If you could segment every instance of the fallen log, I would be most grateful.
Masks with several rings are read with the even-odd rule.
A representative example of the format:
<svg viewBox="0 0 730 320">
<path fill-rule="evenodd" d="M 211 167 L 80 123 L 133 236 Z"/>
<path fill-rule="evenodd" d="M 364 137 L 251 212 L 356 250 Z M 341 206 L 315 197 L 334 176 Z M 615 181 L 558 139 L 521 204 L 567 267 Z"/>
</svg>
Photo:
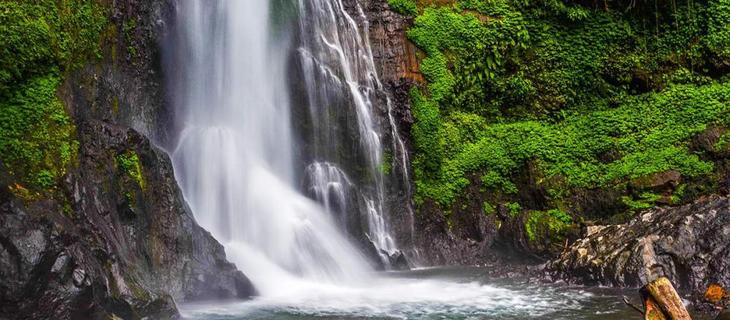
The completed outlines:
<svg viewBox="0 0 730 320">
<path fill-rule="evenodd" d="M 645 320 L 692 320 L 679 295 L 667 277 L 661 277 L 644 286 L 640 291 L 644 305 L 644 316 Z"/>
</svg>

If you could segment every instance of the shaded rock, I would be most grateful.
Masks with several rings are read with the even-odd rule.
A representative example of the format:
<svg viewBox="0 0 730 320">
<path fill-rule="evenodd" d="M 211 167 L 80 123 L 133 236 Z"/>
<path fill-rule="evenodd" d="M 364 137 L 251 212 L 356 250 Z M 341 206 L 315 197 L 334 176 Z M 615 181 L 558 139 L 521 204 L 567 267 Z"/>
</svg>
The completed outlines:
<svg viewBox="0 0 730 320">
<path fill-rule="evenodd" d="M 730 320 L 730 310 L 726 310 L 728 309 L 721 311 L 715 318 L 715 320 Z"/>
<path fill-rule="evenodd" d="M 97 119 L 133 128 L 159 145 L 167 146 L 171 115 L 173 111 L 168 109 L 169 103 L 166 93 L 164 77 L 175 77 L 180 75 L 163 75 L 163 49 L 171 39 L 170 34 L 173 28 L 176 5 L 176 0 L 118 0 L 108 2 L 108 24 L 101 38 L 101 59 L 97 60 L 90 59 L 82 68 L 66 76 L 60 94 L 73 119 Z"/>
<path fill-rule="evenodd" d="M 178 317 L 174 301 L 220 298 L 244 298 L 256 293 L 246 277 L 225 259 L 223 248 L 211 235 L 196 224 L 174 179 L 172 167 L 166 154 L 152 146 L 147 139 L 130 129 L 97 121 L 87 121 L 78 126 L 80 148 L 78 164 L 66 178 L 61 188 L 63 195 L 42 200 L 22 201 L 10 191 L 8 179 L 2 179 L 0 186 L 0 267 L 0 313 L 13 319 L 37 318 L 42 319 L 107 319 L 113 315 L 125 319 L 139 319 L 145 317 L 164 319 Z M 118 155 L 130 152 L 138 156 L 144 185 L 132 178 L 118 162 Z"/>
<path fill-rule="evenodd" d="M 406 257 L 404 253 L 400 251 L 399 251 L 389 256 L 390 257 L 391 269 L 396 270 L 410 270 L 410 267 Z"/>
<path fill-rule="evenodd" d="M 490 248 L 494 243 L 496 232 L 495 217 L 484 214 L 479 203 L 475 199 L 463 206 L 455 205 L 456 210 L 452 213 L 452 217 L 445 217 L 436 204 L 429 200 L 424 203 L 419 210 L 415 225 L 415 241 L 420 252 L 419 258 L 429 265 L 474 265 L 483 263 L 493 258 Z"/>
<path fill-rule="evenodd" d="M 635 179 L 631 183 L 633 187 L 640 189 L 656 189 L 673 188 L 677 186 L 681 181 L 681 174 L 677 171 L 671 170 L 669 171 L 660 172 L 643 177 Z"/>
</svg>

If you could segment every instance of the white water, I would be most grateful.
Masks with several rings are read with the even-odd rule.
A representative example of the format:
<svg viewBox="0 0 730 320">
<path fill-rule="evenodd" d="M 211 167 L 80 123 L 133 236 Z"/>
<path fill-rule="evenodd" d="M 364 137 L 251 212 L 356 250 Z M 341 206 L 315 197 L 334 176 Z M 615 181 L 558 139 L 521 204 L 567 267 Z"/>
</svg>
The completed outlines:
<svg viewBox="0 0 730 320">
<path fill-rule="evenodd" d="M 292 135 L 289 123 L 289 102 L 286 98 L 285 54 L 288 49 L 269 42 L 268 0 L 222 1 L 191 0 L 180 2 L 179 21 L 185 21 L 183 33 L 189 55 L 185 71 L 187 81 L 181 87 L 184 104 L 177 106 L 179 121 L 184 128 L 173 156 L 176 171 L 184 193 L 199 223 L 223 243 L 229 256 L 250 279 L 263 295 L 274 294 L 284 285 L 289 285 L 294 281 L 357 282 L 368 278 L 370 270 L 368 263 L 340 232 L 321 206 L 296 191 L 292 163 Z"/>
<path fill-rule="evenodd" d="M 452 269 L 431 269 L 392 275 L 388 277 L 375 278 L 369 283 L 356 286 L 336 286 L 324 284 L 288 287 L 277 295 L 260 297 L 247 302 L 208 303 L 181 305 L 181 312 L 186 318 L 203 320 L 264 319 L 362 319 L 368 318 L 381 319 L 521 319 L 616 319 L 634 316 L 634 311 L 626 307 L 620 299 L 621 292 L 611 291 L 602 291 L 589 292 L 576 288 L 510 283 L 502 283 L 502 287 L 485 285 L 483 281 L 490 281 L 480 269 L 470 268 Z"/>
<path fill-rule="evenodd" d="M 382 94 L 382 86 L 379 81 L 369 42 L 367 20 L 360 6 L 355 6 L 363 24 L 361 28 L 346 10 L 341 0 L 298 0 L 300 33 L 303 41 L 297 51 L 303 68 L 315 138 L 315 157 L 332 157 L 343 142 L 336 136 L 331 135 L 336 132 L 330 128 L 335 125 L 330 118 L 341 111 L 336 109 L 345 107 L 354 109 L 361 151 L 365 156 L 364 163 L 358 165 L 365 167 L 371 184 L 360 186 L 364 204 L 362 212 L 367 222 L 367 236 L 378 250 L 382 261 L 388 266 L 389 256 L 397 252 L 398 248 L 392 236 L 386 216 L 384 176 L 381 167 L 386 160 L 383 155 L 382 137 L 375 114 L 378 103 L 378 94 Z M 342 173 L 335 178 L 330 171 L 321 170 L 309 172 L 326 174 L 311 181 L 329 184 L 338 182 L 344 174 L 340 168 L 335 169 Z M 392 130 L 396 147 L 404 147 L 396 130 Z M 335 211 L 328 207 L 328 212 L 341 216 L 348 215 Z M 395 124 L 390 117 L 388 127 L 395 129 Z M 390 116 L 390 104 L 386 103 L 388 115 Z M 336 163 L 328 162 L 328 166 L 337 167 Z M 329 177 L 337 180 L 328 181 Z"/>
<path fill-rule="evenodd" d="M 353 183 L 339 167 L 327 162 L 314 162 L 303 174 L 310 175 L 312 191 L 319 202 L 307 198 L 296 189 L 290 108 L 298 102 L 288 101 L 286 59 L 289 52 L 298 52 L 310 68 L 308 75 L 323 72 L 332 83 L 347 87 L 357 115 L 360 138 L 374 184 L 365 190 L 368 235 L 379 249 L 388 253 L 396 251 L 384 214 L 383 174 L 377 168 L 383 160 L 381 137 L 374 118 L 373 92 L 380 89 L 366 36 L 362 36 L 355 22 L 343 9 L 341 0 L 300 0 L 300 14 L 310 20 L 300 22 L 301 32 L 312 32 L 318 40 L 293 49 L 285 40 L 271 41 L 269 0 L 185 0 L 178 3 L 179 42 L 176 47 L 185 65 L 176 66 L 183 70 L 176 82 L 176 124 L 181 128 L 177 146 L 172 153 L 177 178 L 198 222 L 225 246 L 228 258 L 252 280 L 261 295 L 253 301 L 216 306 L 191 305 L 185 314 L 201 318 L 231 315 L 242 318 L 257 310 L 282 310 L 286 313 L 314 315 L 350 315 L 407 317 L 441 313 L 484 314 L 507 309 L 543 314 L 558 306 L 566 299 L 493 287 L 475 282 L 457 282 L 438 280 L 384 278 L 374 274 L 368 262 L 347 238 L 330 213 L 347 209 L 347 189 Z M 325 86 L 318 77 L 309 77 L 306 84 L 310 94 Z M 313 114 L 327 109 L 326 100 L 315 99 L 309 103 Z M 401 161 L 407 161 L 401 140 L 396 139 L 394 149 L 404 153 Z M 393 122 L 388 103 L 387 121 Z"/>
<path fill-rule="evenodd" d="M 263 297 L 250 302 L 241 303 L 185 305 L 182 310 L 184 316 L 195 319 L 209 319 L 219 317 L 226 319 L 270 319 L 278 316 L 284 319 L 322 317 L 326 319 L 345 319 L 349 317 L 365 317 L 397 319 L 523 319 L 543 316 L 556 312 L 581 309 L 580 301 L 590 298 L 591 294 L 579 291 L 567 292 L 532 288 L 532 290 L 513 290 L 483 285 L 477 282 L 456 283 L 439 280 L 388 279 L 379 281 L 367 287 L 322 287 L 314 291 L 309 288 L 294 287 L 292 292 L 277 296 Z"/>
</svg>

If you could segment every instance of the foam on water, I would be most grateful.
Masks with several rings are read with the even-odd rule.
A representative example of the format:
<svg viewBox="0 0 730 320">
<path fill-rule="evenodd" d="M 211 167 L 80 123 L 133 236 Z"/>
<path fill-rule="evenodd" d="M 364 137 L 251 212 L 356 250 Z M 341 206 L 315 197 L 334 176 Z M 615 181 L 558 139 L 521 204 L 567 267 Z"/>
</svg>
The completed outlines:
<svg viewBox="0 0 730 320">
<path fill-rule="evenodd" d="M 477 318 L 481 316 L 493 316 L 499 318 L 523 318 L 543 316 L 564 310 L 580 310 L 582 301 L 589 298 L 592 294 L 581 291 L 565 291 L 544 287 L 526 287 L 519 289 L 507 289 L 475 282 L 458 282 L 451 280 L 423 279 L 413 279 L 380 277 L 367 284 L 344 286 L 316 283 L 303 283 L 288 287 L 275 295 L 261 297 L 248 302 L 216 304 L 200 304 L 184 305 L 181 310 L 185 316 L 194 319 L 244 319 L 267 318 L 286 315 L 305 318 L 310 317 L 352 317 L 416 319 L 442 318 L 446 316 L 450 319 Z"/>
</svg>

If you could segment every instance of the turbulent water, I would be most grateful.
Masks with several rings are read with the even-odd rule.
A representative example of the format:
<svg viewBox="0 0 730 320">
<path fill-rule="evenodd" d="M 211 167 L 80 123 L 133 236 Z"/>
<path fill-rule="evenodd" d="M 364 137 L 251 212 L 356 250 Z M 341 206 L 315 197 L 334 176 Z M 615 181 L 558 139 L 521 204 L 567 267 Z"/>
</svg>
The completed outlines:
<svg viewBox="0 0 730 320">
<path fill-rule="evenodd" d="M 176 174 L 196 219 L 224 245 L 229 259 L 250 278 L 261 296 L 246 303 L 186 306 L 185 313 L 192 318 L 208 319 L 339 316 L 419 318 L 429 315 L 542 315 L 578 307 L 587 296 L 580 292 L 561 293 L 552 291 L 502 288 L 477 281 L 415 277 L 391 277 L 373 272 L 373 258 L 388 266 L 390 256 L 399 250 L 389 225 L 383 164 L 387 161 L 407 161 L 403 145 L 395 130 L 388 97 L 383 93 L 369 48 L 365 18 L 359 5 L 354 7 L 360 26 L 339 0 L 301 0 L 289 3 L 290 13 L 272 15 L 272 3 L 288 3 L 265 0 L 179 0 L 173 84 L 178 145 L 171 151 Z M 294 119 L 309 122 L 307 138 L 298 137 L 291 118 L 294 110 L 308 109 L 308 119 Z M 299 96 L 292 87 L 292 67 L 300 68 L 301 85 Z M 390 135 L 392 159 L 385 157 L 384 136 Z M 367 256 L 358 236 L 363 236 L 376 254 Z M 294 142 L 306 140 L 310 148 L 301 148 Z M 295 150 L 307 150 L 308 154 L 295 156 Z"/>
<path fill-rule="evenodd" d="M 183 305 L 182 314 L 191 319 L 227 319 L 384 319 L 499 319 L 506 320 L 539 319 L 563 320 L 584 319 L 631 319 L 640 317 L 638 313 L 625 305 L 619 296 L 626 292 L 613 289 L 597 289 L 571 288 L 562 286 L 536 285 L 506 280 L 494 280 L 485 275 L 486 270 L 482 268 L 453 268 L 449 269 L 430 269 L 401 273 L 388 274 L 367 285 L 351 287 L 332 287 L 312 292 L 300 292 L 298 288 L 282 291 L 280 295 L 257 298 L 252 301 L 232 303 Z"/>
</svg>

